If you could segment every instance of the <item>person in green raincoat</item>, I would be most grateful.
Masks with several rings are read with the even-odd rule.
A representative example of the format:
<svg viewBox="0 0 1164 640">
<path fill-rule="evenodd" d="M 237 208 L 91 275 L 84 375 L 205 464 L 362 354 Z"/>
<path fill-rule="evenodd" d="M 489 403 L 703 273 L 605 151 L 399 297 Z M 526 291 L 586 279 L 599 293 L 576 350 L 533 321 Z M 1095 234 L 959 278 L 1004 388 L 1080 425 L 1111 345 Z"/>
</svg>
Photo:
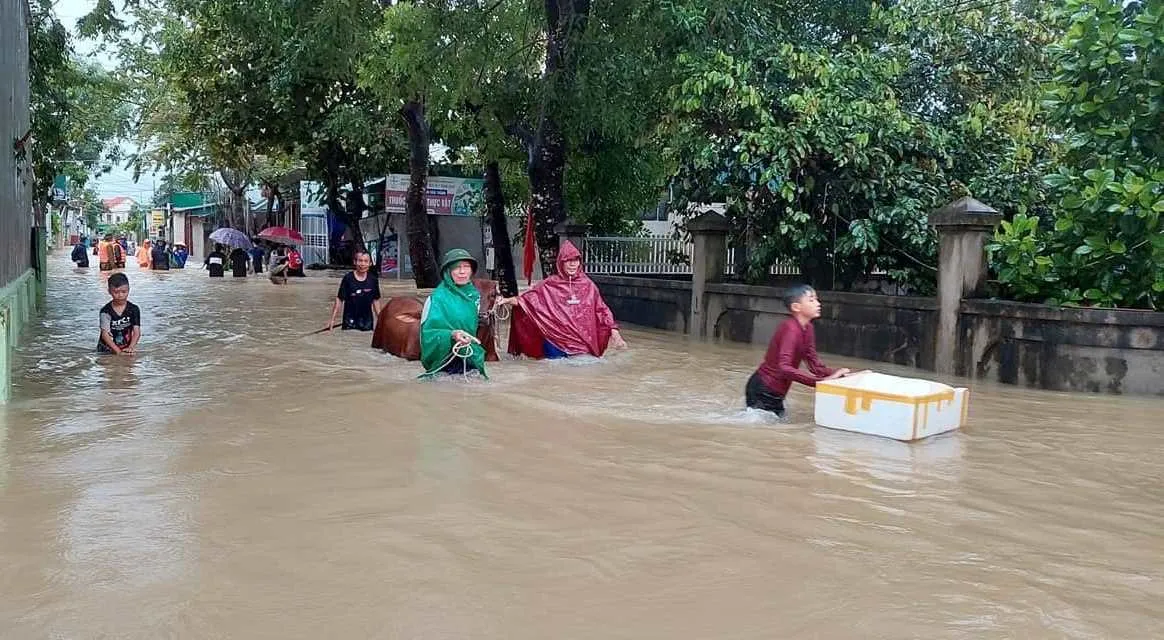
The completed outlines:
<svg viewBox="0 0 1164 640">
<path fill-rule="evenodd" d="M 422 378 L 431 378 L 444 373 L 461 373 L 467 370 L 477 370 L 484 378 L 488 378 L 485 367 L 485 350 L 476 337 L 480 294 L 472 282 L 472 277 L 477 268 L 477 262 L 467 250 L 453 249 L 446 253 L 441 265 L 442 280 L 425 303 L 421 318 L 421 362 L 425 369 Z"/>
</svg>

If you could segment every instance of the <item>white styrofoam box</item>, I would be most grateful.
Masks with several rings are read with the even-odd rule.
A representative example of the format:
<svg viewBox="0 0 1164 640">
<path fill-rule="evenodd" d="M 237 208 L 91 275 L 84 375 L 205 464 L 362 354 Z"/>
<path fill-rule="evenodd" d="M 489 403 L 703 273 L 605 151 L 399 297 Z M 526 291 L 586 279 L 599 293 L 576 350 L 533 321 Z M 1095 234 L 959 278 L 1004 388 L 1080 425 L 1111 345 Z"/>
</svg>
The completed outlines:
<svg viewBox="0 0 1164 640">
<path fill-rule="evenodd" d="M 821 426 L 908 441 L 917 440 L 960 428 L 965 421 L 969 395 L 968 390 L 926 380 L 900 377 L 870 372 L 866 372 L 843 378 L 817 383 L 815 397 L 815 422 Z"/>
</svg>

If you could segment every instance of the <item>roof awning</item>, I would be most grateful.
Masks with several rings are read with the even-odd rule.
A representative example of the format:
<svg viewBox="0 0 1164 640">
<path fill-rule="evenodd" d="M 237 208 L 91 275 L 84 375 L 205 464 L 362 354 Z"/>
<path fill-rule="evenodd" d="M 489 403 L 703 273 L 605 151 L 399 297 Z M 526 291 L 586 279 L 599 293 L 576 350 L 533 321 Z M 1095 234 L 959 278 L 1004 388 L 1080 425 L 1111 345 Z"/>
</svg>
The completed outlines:
<svg viewBox="0 0 1164 640">
<path fill-rule="evenodd" d="M 218 205 L 215 203 L 201 205 L 188 207 L 175 207 L 170 210 L 174 213 L 180 213 L 188 216 L 197 217 L 205 217 L 217 213 Z"/>
</svg>

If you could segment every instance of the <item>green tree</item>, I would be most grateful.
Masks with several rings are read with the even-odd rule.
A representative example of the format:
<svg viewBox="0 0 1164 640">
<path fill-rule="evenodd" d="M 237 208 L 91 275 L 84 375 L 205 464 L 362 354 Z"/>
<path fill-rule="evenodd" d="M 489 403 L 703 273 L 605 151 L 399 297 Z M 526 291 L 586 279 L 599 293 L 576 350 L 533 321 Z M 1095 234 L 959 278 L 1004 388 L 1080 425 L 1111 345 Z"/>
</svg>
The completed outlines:
<svg viewBox="0 0 1164 640">
<path fill-rule="evenodd" d="M 476 3 L 423 2 L 418 0 L 390 7 L 377 36 L 377 50 L 363 61 L 362 84 L 377 93 L 386 108 L 407 107 L 412 119 L 421 122 L 413 105 L 424 105 L 424 126 L 406 125 L 413 139 L 419 131 L 456 149 L 472 146 L 489 191 L 487 198 L 495 241 L 503 235 L 505 201 L 528 199 L 534 217 L 543 268 L 552 272 L 558 244 L 552 228 L 569 214 L 600 232 L 622 232 L 644 207 L 654 207 L 663 188 L 665 165 L 651 135 L 662 113 L 677 40 L 669 37 L 658 9 L 667 3 L 584 2 L 576 0 L 535 3 L 517 0 Z M 413 188 L 423 176 L 427 143 L 413 144 Z M 527 184 L 523 186 L 506 179 L 514 165 L 521 165 Z M 644 41 L 657 42 L 661 47 L 642 47 Z"/>
<path fill-rule="evenodd" d="M 92 188 L 82 187 L 73 192 L 71 202 L 73 206 L 77 206 L 81 209 L 86 225 L 93 234 L 97 234 L 100 226 L 104 223 L 105 215 L 110 212 L 100 197 Z"/>
<path fill-rule="evenodd" d="M 667 90 L 681 71 L 674 59 L 687 43 L 671 18 L 676 2 L 657 0 L 630 2 L 615 0 L 575 0 L 571 2 L 544 2 L 545 47 L 544 66 L 527 104 L 521 126 L 516 128 L 527 151 L 531 201 L 543 269 L 549 274 L 556 266 L 557 242 L 552 228 L 568 214 L 599 232 L 625 232 L 636 226 L 639 212 L 658 204 L 668 170 L 654 132 L 668 111 Z"/>
<path fill-rule="evenodd" d="M 158 3 L 126 3 L 133 20 L 121 22 L 109 7 L 100 5 L 82 24 L 90 32 L 103 35 L 120 50 L 123 74 L 132 82 L 142 122 L 137 163 L 142 170 L 159 170 L 189 184 L 201 176 L 216 175 L 226 183 L 236 224 L 254 224 L 242 210 L 245 190 L 256 183 L 266 186 L 269 194 L 278 177 L 266 169 L 278 165 L 305 169 L 295 177 L 323 181 L 323 197 L 330 210 L 349 226 L 357 245 L 364 244 L 358 221 L 368 207 L 362 193 L 365 178 L 381 176 L 403 155 L 399 132 L 390 127 L 370 94 L 356 86 L 356 64 L 382 9 L 376 4 L 341 0 L 233 3 L 215 0 L 169 0 Z"/>
<path fill-rule="evenodd" d="M 1050 118 L 1063 127 L 1063 152 L 1058 169 L 1045 177 L 1057 200 L 1053 216 L 1020 219 L 1000 230 L 991 248 L 993 265 L 1007 295 L 1021 299 L 1063 303 L 1160 309 L 1164 302 L 1164 230 L 1159 222 L 1164 206 L 1164 0 L 1065 0 L 1053 14 L 1064 34 L 1052 50 L 1057 66 L 1044 103 Z"/>
<path fill-rule="evenodd" d="M 129 111 L 120 99 L 124 88 L 115 78 L 98 66 L 79 62 L 73 54 L 69 33 L 57 18 L 49 0 L 36 0 L 30 3 L 29 40 L 30 74 L 30 110 L 34 148 L 35 193 L 38 197 L 38 206 L 43 206 L 42 196 L 49 193 L 55 177 L 63 175 L 76 187 L 83 186 L 91 174 L 107 172 L 120 160 L 118 142 L 127 132 Z"/>
<path fill-rule="evenodd" d="M 116 225 L 115 229 L 115 233 L 128 235 L 132 234 L 140 239 L 142 239 L 149 236 L 149 231 L 146 227 L 146 222 L 149 212 L 149 208 L 136 202 L 131 208 L 128 218 L 125 222 Z"/>
<path fill-rule="evenodd" d="M 1040 177 L 1049 144 L 1037 112 L 1037 75 L 1045 64 L 1046 30 L 1040 22 L 1003 3 L 948 10 L 950 4 L 918 0 L 882 5 L 835 1 L 805 9 L 790 3 L 749 3 L 746 8 L 690 3 L 680 21 L 689 30 L 689 50 L 679 57 L 683 79 L 670 89 L 672 111 L 663 128 L 677 172 L 674 184 L 680 213 L 699 203 L 726 202 L 735 230 L 735 245 L 749 248 L 750 276 L 762 277 L 773 262 L 792 260 L 816 287 L 845 287 L 878 268 L 921 291 L 933 286 L 936 242 L 926 223 L 927 212 L 967 192 L 1011 214 L 1038 204 L 1043 199 Z"/>
</svg>

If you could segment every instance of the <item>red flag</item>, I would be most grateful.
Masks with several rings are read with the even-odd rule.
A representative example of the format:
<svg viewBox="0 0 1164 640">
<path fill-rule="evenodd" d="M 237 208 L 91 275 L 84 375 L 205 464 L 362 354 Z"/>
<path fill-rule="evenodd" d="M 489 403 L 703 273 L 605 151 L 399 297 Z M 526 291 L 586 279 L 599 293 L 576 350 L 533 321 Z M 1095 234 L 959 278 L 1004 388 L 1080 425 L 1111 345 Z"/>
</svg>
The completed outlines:
<svg viewBox="0 0 1164 640">
<path fill-rule="evenodd" d="M 532 206 L 527 206 L 527 214 L 526 229 L 523 250 L 523 275 L 527 280 L 527 286 L 532 283 L 533 266 L 536 259 L 536 244 L 535 229 Z"/>
</svg>

